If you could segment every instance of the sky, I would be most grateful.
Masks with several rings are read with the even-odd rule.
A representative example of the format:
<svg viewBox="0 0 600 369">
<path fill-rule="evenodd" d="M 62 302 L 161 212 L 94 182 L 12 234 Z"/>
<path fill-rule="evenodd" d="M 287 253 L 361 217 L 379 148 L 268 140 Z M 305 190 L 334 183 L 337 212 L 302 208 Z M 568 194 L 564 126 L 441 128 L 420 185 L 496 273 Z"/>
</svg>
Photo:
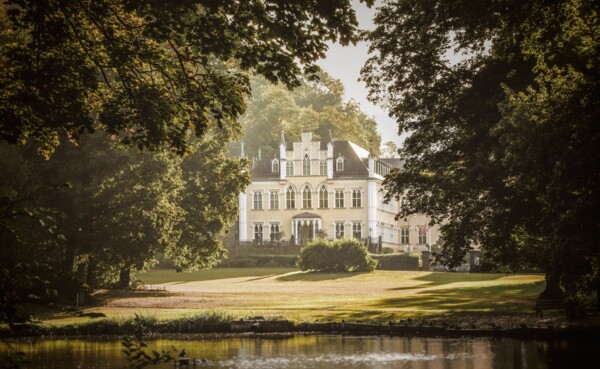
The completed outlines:
<svg viewBox="0 0 600 369">
<path fill-rule="evenodd" d="M 392 141 L 399 145 L 401 144 L 401 140 L 397 133 L 397 125 L 393 119 L 381 108 L 375 105 L 367 100 L 368 91 L 364 82 L 359 82 L 360 70 L 368 58 L 368 44 L 364 42 L 360 42 L 355 45 L 351 45 L 344 47 L 338 44 L 334 44 L 330 43 L 326 58 L 320 61 L 319 64 L 325 71 L 335 78 L 341 80 L 345 87 L 345 96 L 346 100 L 353 100 L 359 103 L 362 111 L 375 120 L 378 126 L 378 131 L 382 137 L 382 143 Z M 369 8 L 357 0 L 352 0 L 353 6 L 356 12 L 360 28 L 365 29 L 373 29 L 374 25 L 372 20 L 375 14 L 377 5 L 382 2 L 376 1 L 375 7 Z"/>
</svg>

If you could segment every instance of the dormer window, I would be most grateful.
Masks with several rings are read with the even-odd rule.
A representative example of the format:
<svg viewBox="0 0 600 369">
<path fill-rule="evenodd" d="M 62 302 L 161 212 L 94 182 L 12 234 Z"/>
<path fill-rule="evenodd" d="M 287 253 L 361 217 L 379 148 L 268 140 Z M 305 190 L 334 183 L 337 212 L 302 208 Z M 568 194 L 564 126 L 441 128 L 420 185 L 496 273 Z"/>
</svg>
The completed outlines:
<svg viewBox="0 0 600 369">
<path fill-rule="evenodd" d="M 344 161 L 343 157 L 339 157 L 336 162 L 336 170 L 339 171 L 344 171 Z"/>
<path fill-rule="evenodd" d="M 279 172 L 279 161 L 277 159 L 273 159 L 272 162 L 272 172 L 275 173 Z"/>
</svg>

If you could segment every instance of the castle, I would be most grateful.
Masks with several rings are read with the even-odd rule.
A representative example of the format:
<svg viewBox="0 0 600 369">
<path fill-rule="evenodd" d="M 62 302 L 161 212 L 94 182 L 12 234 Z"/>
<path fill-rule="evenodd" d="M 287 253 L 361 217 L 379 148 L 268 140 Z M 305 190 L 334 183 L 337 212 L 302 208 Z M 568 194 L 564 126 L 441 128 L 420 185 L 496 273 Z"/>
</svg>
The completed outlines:
<svg viewBox="0 0 600 369">
<path fill-rule="evenodd" d="M 438 226 L 428 226 L 429 220 L 425 215 L 415 214 L 404 219 L 394 220 L 404 199 L 385 204 L 382 183 L 385 175 L 395 168 L 401 168 L 402 160 L 395 158 L 377 158 L 369 151 L 349 141 L 334 140 L 330 133 L 328 141 L 313 141 L 312 132 L 304 131 L 300 142 L 286 143 L 282 132 L 278 153 L 270 158 L 259 158 L 253 162 L 251 173 L 251 184 L 239 197 L 239 214 L 237 238 L 240 243 L 262 243 L 282 239 L 297 245 L 321 236 L 328 239 L 345 238 L 357 238 L 378 252 L 387 247 L 395 251 L 414 252 L 428 250 L 439 238 Z"/>
</svg>

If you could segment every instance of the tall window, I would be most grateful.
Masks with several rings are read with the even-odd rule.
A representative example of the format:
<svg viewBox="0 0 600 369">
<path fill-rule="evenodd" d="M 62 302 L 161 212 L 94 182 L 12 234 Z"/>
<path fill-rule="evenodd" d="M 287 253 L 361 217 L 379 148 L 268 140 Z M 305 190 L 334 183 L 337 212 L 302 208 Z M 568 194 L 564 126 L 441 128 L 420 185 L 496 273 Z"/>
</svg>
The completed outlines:
<svg viewBox="0 0 600 369">
<path fill-rule="evenodd" d="M 303 208 L 312 208 L 312 195 L 311 190 L 309 186 L 305 186 L 302 191 L 302 194 Z"/>
<path fill-rule="evenodd" d="M 403 227 L 400 231 L 400 243 L 403 244 L 409 244 L 409 228 L 407 227 Z"/>
<path fill-rule="evenodd" d="M 289 186 L 286 192 L 286 208 L 289 209 L 293 209 L 296 207 L 295 202 L 295 191 L 293 187 L 291 186 Z"/>
<path fill-rule="evenodd" d="M 357 239 L 361 239 L 362 237 L 362 224 L 358 222 L 354 222 L 352 226 L 353 238 Z"/>
<path fill-rule="evenodd" d="M 272 164 L 272 172 L 274 173 L 279 172 L 279 161 L 277 159 L 273 159 Z"/>
<path fill-rule="evenodd" d="M 320 162 L 320 166 L 319 164 L 320 171 L 320 175 L 323 176 L 327 176 L 327 161 L 323 160 L 321 161 Z"/>
<path fill-rule="evenodd" d="M 362 192 L 359 190 L 353 190 L 352 193 L 352 207 L 357 208 L 363 207 L 362 206 Z"/>
<path fill-rule="evenodd" d="M 286 175 L 289 176 L 293 176 L 294 174 L 294 164 L 293 160 L 290 160 L 286 161 Z"/>
<path fill-rule="evenodd" d="M 326 186 L 322 186 L 319 191 L 319 208 L 328 208 L 328 193 L 327 188 Z"/>
<path fill-rule="evenodd" d="M 344 208 L 344 194 L 343 190 L 335 190 L 335 208 Z"/>
<path fill-rule="evenodd" d="M 255 223 L 254 226 L 254 240 L 258 240 L 256 241 L 262 242 L 263 238 L 263 228 L 262 224 L 258 223 Z"/>
<path fill-rule="evenodd" d="M 339 223 L 335 223 L 335 236 L 338 240 L 339 239 L 344 237 L 344 223 L 342 222 L 337 222 Z"/>
<path fill-rule="evenodd" d="M 423 245 L 427 243 L 427 226 L 419 226 L 418 229 L 418 244 L 419 244 Z"/>
<path fill-rule="evenodd" d="M 270 238 L 271 242 L 278 240 L 277 238 L 278 234 L 280 231 L 280 224 L 278 223 L 272 223 L 270 227 Z"/>
<path fill-rule="evenodd" d="M 344 169 L 344 159 L 341 157 L 339 157 L 336 162 L 336 170 L 339 171 L 343 171 Z"/>
<path fill-rule="evenodd" d="M 253 207 L 255 210 L 259 210 L 263 209 L 263 196 L 262 192 L 255 192 L 253 195 Z"/>
<path fill-rule="evenodd" d="M 279 192 L 277 191 L 272 191 L 269 193 L 269 197 L 270 209 L 279 209 Z"/>
<path fill-rule="evenodd" d="M 305 154 L 303 162 L 303 175 L 306 176 L 310 176 L 310 159 L 308 155 L 309 154 Z"/>
</svg>

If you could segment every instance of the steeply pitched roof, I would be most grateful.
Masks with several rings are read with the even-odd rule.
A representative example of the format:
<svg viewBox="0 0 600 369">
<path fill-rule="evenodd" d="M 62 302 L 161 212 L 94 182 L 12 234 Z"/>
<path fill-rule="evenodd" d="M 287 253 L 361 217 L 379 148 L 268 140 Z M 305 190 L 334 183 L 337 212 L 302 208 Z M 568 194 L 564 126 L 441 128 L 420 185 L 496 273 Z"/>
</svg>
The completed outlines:
<svg viewBox="0 0 600 369">
<path fill-rule="evenodd" d="M 368 178 L 368 162 L 369 152 L 365 149 L 350 141 L 333 141 L 334 170 L 334 179 L 341 178 Z M 258 160 L 251 172 L 251 177 L 253 181 L 275 181 L 279 180 L 279 172 L 272 173 L 272 163 L 273 157 Z M 380 160 L 394 167 L 402 167 L 403 162 L 399 159 L 391 159 L 381 158 Z M 344 159 L 344 171 L 337 171 L 337 159 L 341 157 Z M 326 150 L 327 146 L 327 142 L 321 141 L 321 149 Z"/>
</svg>

